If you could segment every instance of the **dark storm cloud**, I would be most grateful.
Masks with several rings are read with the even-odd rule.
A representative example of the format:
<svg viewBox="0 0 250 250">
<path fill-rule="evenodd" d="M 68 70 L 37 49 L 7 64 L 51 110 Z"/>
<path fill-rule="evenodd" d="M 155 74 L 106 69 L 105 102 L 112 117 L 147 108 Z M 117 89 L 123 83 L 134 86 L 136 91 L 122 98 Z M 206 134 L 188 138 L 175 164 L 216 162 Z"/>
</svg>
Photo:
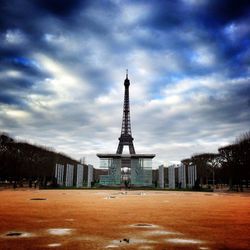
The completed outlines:
<svg viewBox="0 0 250 250">
<path fill-rule="evenodd" d="M 145 19 L 145 24 L 157 29 L 164 30 L 171 28 L 180 28 L 183 24 L 183 19 L 185 19 L 185 12 L 181 5 L 177 3 L 179 2 L 177 1 L 160 1 L 160 4 L 152 5 L 152 8 L 154 8 L 154 10 L 150 16 L 146 21 Z"/>
<path fill-rule="evenodd" d="M 35 1 L 35 3 L 36 5 L 41 7 L 42 9 L 60 17 L 63 17 L 68 16 L 74 14 L 75 11 L 79 10 L 79 7 L 82 7 L 84 2 L 85 5 L 88 1 L 76 0 L 70 0 L 72 1 L 66 0 L 59 0 L 61 1 L 55 0 L 37 0 L 39 1 Z"/>
<path fill-rule="evenodd" d="M 152 38 L 148 40 L 138 40 L 142 46 L 149 47 L 156 49 L 161 49 L 170 48 L 177 52 L 177 56 L 182 57 L 183 67 L 189 74 L 205 73 L 209 73 L 210 69 L 205 69 L 196 65 L 190 64 L 190 60 L 194 42 L 198 44 L 202 41 L 214 45 L 215 49 L 214 53 L 218 55 L 220 60 L 220 64 L 214 65 L 213 70 L 220 70 L 219 65 L 223 67 L 237 67 L 238 63 L 243 63 L 239 60 L 240 54 L 250 46 L 249 31 L 243 36 L 239 42 L 232 44 L 223 33 L 226 25 L 230 25 L 231 23 L 243 20 L 249 21 L 248 18 L 250 14 L 250 5 L 249 1 L 221 1 L 207 1 L 202 4 L 188 4 L 187 0 L 185 5 L 183 1 L 160 1 L 160 4 L 151 4 L 152 13 L 141 23 L 142 27 L 153 29 L 153 31 L 159 30 L 160 32 L 171 35 L 160 38 L 156 36 L 152 32 Z M 195 41 L 188 42 L 185 37 L 191 32 L 195 33 Z M 174 32 L 176 35 L 171 36 Z M 234 70 L 238 72 L 238 68 Z"/>
<path fill-rule="evenodd" d="M 18 97 L 15 95 L 11 95 L 7 93 L 1 92 L 0 97 L 0 103 L 12 105 L 16 105 L 21 106 L 24 104 L 20 98 L 16 98 Z"/>
<path fill-rule="evenodd" d="M 207 1 L 207 3 L 204 9 L 198 15 L 198 17 L 201 17 L 201 21 L 206 25 L 212 26 L 212 28 L 213 28 L 218 25 L 218 26 L 222 26 L 233 21 L 235 21 L 247 16 L 250 12 L 250 2 L 247 0 L 241 0 L 237 1 L 233 0 L 220 0 L 216 1 Z"/>
<path fill-rule="evenodd" d="M 40 69 L 38 64 L 33 60 L 26 57 L 16 55 L 14 56 L 9 56 L 0 58 L 0 62 L 3 66 L 4 64 L 5 71 L 8 67 L 8 69 L 11 69 L 19 71 L 30 76 L 34 76 L 43 78 L 44 77 L 49 75 L 47 74 L 41 70 Z"/>
<path fill-rule="evenodd" d="M 50 16 L 54 16 L 60 19 L 66 18 L 70 16 L 75 14 L 75 12 L 79 11 L 79 8 L 87 4 L 87 1 L 74 0 L 70 1 L 66 0 L 35 0 L 37 1 L 25 0 L 20 1 L 18 0 L 14 0 L 10 1 L 4 0 L 1 3 L 0 9 L 2 14 L 0 18 L 1 24 L 2 29 L 7 28 L 21 28 L 26 31 L 35 31 L 34 25 L 38 25 L 39 21 Z M 40 32 L 38 30 L 35 32 Z M 42 26 L 39 27 L 42 28 Z"/>
<path fill-rule="evenodd" d="M 105 23 L 96 21 L 94 16 L 91 16 L 83 11 L 88 5 L 88 1 L 11 1 L 5 1 L 1 6 L 3 15 L 0 17 L 1 21 L 2 39 L 10 33 L 10 35 L 23 35 L 26 40 L 22 44 L 14 43 L 6 44 L 0 48 L 1 53 L 4 57 L 2 61 L 6 67 L 18 68 L 27 74 L 37 74 L 37 79 L 31 83 L 31 85 L 39 81 L 50 77 L 49 72 L 41 72 L 28 61 L 33 52 L 47 54 L 52 58 L 59 61 L 64 65 L 72 65 L 71 70 L 76 72 L 76 74 L 84 76 L 89 82 L 93 82 L 92 86 L 104 91 L 107 89 L 107 85 L 103 85 L 103 82 L 110 82 L 110 77 L 105 75 L 105 68 L 93 67 L 88 67 L 92 63 L 92 58 L 96 48 L 84 50 L 85 41 L 84 36 L 102 39 L 109 49 L 120 51 L 118 47 L 108 45 L 112 38 L 108 35 L 109 29 Z M 77 58 L 76 51 L 71 51 L 71 40 L 75 40 L 77 44 L 77 50 L 82 47 L 82 53 Z M 106 3 L 105 7 L 112 9 L 115 5 Z M 81 22 L 79 22 L 79 17 L 81 11 Z M 93 96 L 97 91 L 93 89 Z M 29 18 L 24 18 L 26 16 Z"/>
<path fill-rule="evenodd" d="M 26 57 L 21 56 L 6 52 L 4 56 L 0 58 L 0 63 L 2 66 L 0 70 L 0 91 L 1 93 L 0 102 L 9 104 L 14 105 L 24 106 L 26 100 L 25 98 L 28 93 L 30 94 L 35 92 L 35 90 L 31 88 L 35 85 L 41 84 L 41 80 L 49 76 L 49 74 L 40 69 L 38 64 L 33 60 Z M 43 91 L 39 91 L 39 95 L 41 95 Z M 48 91 L 45 93 L 48 94 Z"/>
<path fill-rule="evenodd" d="M 32 80 L 28 79 L 27 80 L 23 78 L 21 79 L 12 79 L 8 77 L 7 77 L 0 80 L 0 84 L 1 88 L 0 88 L 3 95 L 4 90 L 13 90 L 18 91 L 27 89 L 29 90 L 32 86 L 35 83 Z"/>
</svg>

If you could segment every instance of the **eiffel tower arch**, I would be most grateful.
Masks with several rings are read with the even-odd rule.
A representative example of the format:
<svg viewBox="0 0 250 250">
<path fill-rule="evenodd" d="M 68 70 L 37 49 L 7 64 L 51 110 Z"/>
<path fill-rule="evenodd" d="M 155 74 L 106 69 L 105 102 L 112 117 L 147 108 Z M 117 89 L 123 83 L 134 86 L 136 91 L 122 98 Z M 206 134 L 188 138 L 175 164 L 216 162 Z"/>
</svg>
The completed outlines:
<svg viewBox="0 0 250 250">
<path fill-rule="evenodd" d="M 134 138 L 132 136 L 131 124 L 130 115 L 129 92 L 130 81 L 128 78 L 128 71 L 126 71 L 126 77 L 124 81 L 124 95 L 123 114 L 121 132 L 119 139 L 119 143 L 115 154 L 110 153 L 100 154 L 96 154 L 100 159 L 100 168 L 108 169 L 108 175 L 100 175 L 100 184 L 104 186 L 116 186 L 121 185 L 128 182 L 130 186 L 152 186 L 152 159 L 156 156 L 153 154 L 136 154 L 133 142 Z M 124 146 L 128 146 L 129 150 L 129 154 L 123 154 L 123 150 Z"/>
</svg>

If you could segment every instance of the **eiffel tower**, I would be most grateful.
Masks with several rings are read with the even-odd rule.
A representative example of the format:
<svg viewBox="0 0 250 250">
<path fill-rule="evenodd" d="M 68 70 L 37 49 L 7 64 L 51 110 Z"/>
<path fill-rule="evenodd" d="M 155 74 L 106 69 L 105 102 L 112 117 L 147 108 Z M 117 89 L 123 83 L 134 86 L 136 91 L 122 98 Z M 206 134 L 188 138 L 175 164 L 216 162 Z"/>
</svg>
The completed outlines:
<svg viewBox="0 0 250 250">
<path fill-rule="evenodd" d="M 133 139 L 131 129 L 130 116 L 129 97 L 129 90 L 130 82 L 128 78 L 128 70 L 126 70 L 126 78 L 124 81 L 125 90 L 124 95 L 123 115 L 122 126 L 121 130 L 121 134 L 119 138 L 119 142 L 116 154 L 122 154 L 123 150 L 123 148 L 125 145 L 129 147 L 129 153 L 132 154 L 136 154 L 135 151 L 133 143 Z"/>
</svg>

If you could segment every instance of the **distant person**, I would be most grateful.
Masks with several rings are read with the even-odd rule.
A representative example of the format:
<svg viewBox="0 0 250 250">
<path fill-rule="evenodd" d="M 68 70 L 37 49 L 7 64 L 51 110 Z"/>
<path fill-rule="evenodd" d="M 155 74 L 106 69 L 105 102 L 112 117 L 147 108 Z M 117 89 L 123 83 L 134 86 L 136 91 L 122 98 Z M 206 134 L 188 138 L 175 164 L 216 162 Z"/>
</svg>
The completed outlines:
<svg viewBox="0 0 250 250">
<path fill-rule="evenodd" d="M 124 181 L 125 187 L 126 191 L 129 187 L 129 181 L 127 180 Z"/>
</svg>

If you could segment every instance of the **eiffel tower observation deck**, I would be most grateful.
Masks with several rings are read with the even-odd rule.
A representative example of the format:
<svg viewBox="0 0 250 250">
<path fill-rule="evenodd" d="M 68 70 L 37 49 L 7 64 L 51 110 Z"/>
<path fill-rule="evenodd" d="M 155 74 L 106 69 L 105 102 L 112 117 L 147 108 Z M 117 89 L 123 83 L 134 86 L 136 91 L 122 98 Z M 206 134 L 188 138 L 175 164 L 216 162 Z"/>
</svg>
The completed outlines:
<svg viewBox="0 0 250 250">
<path fill-rule="evenodd" d="M 124 96 L 123 113 L 121 133 L 119 139 L 117 150 L 115 154 L 110 153 L 100 154 L 96 154 L 100 159 L 100 168 L 108 169 L 108 175 L 104 175 L 100 176 L 100 185 L 107 186 L 119 186 L 125 183 L 126 185 L 135 186 L 152 186 L 152 160 L 155 156 L 155 154 L 136 154 L 133 142 L 134 138 L 132 136 L 130 115 L 129 92 L 130 81 L 128 77 L 128 69 L 126 72 L 126 77 L 124 81 Z M 123 154 L 124 145 L 129 148 L 129 154 Z"/>
</svg>

